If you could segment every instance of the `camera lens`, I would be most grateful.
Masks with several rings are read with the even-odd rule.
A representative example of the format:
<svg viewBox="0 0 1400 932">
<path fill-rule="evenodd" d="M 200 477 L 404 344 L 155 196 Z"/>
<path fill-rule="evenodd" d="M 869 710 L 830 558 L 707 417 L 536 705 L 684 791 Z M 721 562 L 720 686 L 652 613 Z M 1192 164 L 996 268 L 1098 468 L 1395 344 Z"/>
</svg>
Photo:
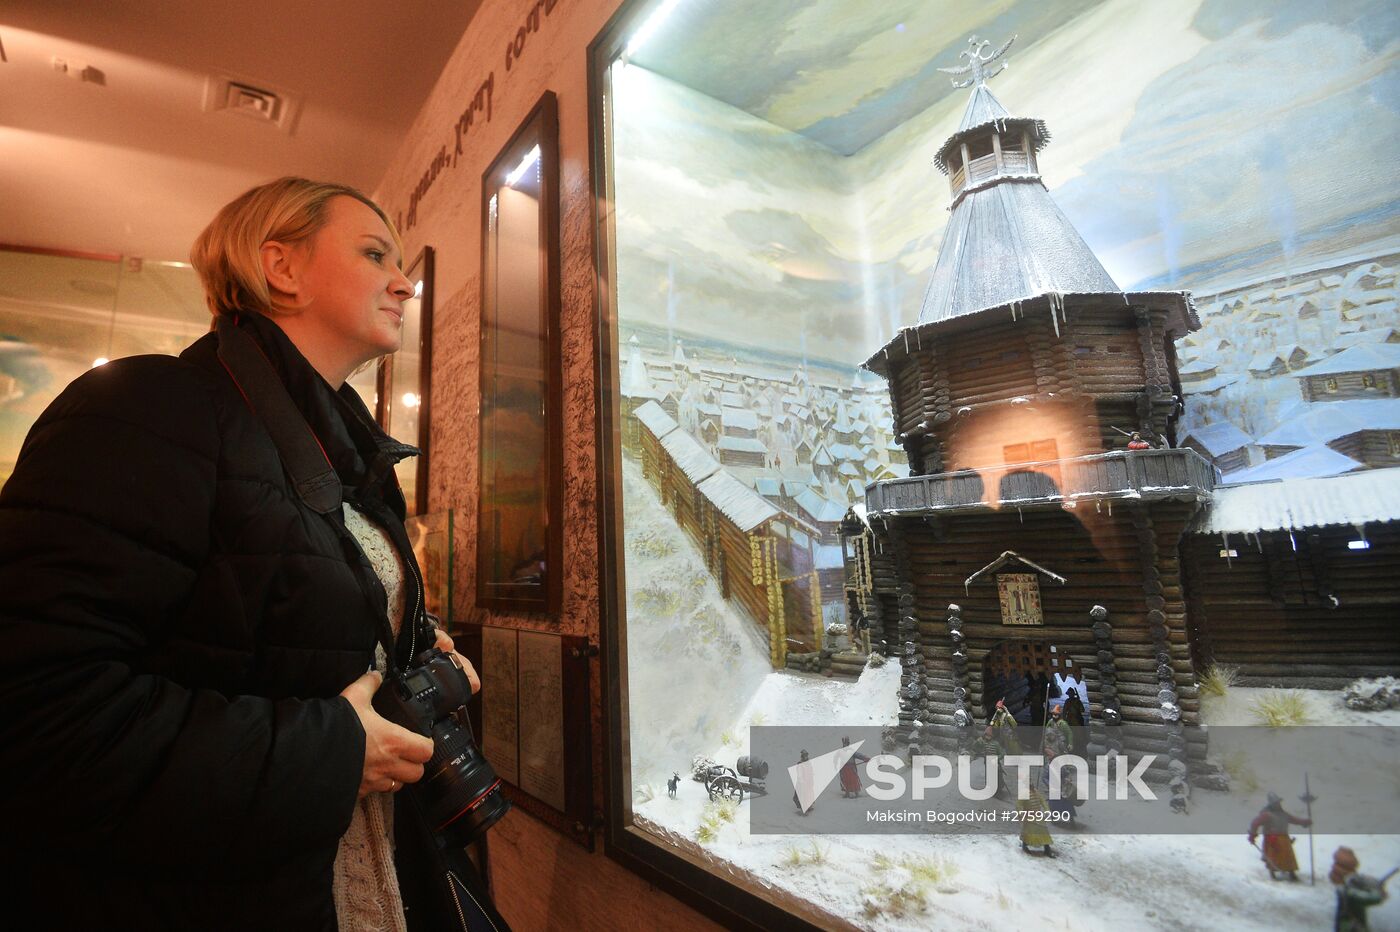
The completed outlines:
<svg viewBox="0 0 1400 932">
<path fill-rule="evenodd" d="M 449 716 L 434 725 L 433 734 L 435 753 L 426 766 L 424 779 L 429 815 L 436 829 L 452 843 L 464 846 L 476 840 L 510 810 L 510 805 L 501 792 L 499 778 L 476 746 L 469 726 Z"/>
</svg>

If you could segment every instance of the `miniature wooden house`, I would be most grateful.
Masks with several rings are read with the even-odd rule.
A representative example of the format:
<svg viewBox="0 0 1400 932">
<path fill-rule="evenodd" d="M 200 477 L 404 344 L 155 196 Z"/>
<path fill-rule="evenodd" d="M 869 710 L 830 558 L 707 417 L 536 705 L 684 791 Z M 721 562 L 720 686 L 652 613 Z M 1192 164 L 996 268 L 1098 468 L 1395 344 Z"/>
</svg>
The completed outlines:
<svg viewBox="0 0 1400 932">
<path fill-rule="evenodd" d="M 1173 448 L 1181 393 L 1173 340 L 1200 326 L 1185 292 L 1122 292 L 1049 196 L 1038 173 L 1038 155 L 1050 138 L 1042 121 L 1011 116 L 979 80 L 960 124 L 936 158 L 951 180 L 952 212 L 918 324 L 905 329 L 864 364 L 888 380 L 896 439 L 907 453 L 911 476 L 871 484 L 860 521 L 847 521 L 846 532 L 862 539 L 846 552 L 863 561 L 869 592 L 853 591 L 851 604 L 902 660 L 901 723 L 965 724 L 988 716 L 997 699 L 1014 695 L 1025 674 L 1074 672 L 1088 683 L 1093 717 L 1113 727 L 1096 733 L 1111 746 L 1162 749 L 1185 762 L 1189 737 L 1180 727 L 1199 718 L 1177 549 L 1184 531 L 1214 486 L 1213 469 L 1194 450 Z M 1010 552 L 1023 565 L 986 573 Z M 1157 449 L 1127 449 L 1133 431 Z"/>
</svg>

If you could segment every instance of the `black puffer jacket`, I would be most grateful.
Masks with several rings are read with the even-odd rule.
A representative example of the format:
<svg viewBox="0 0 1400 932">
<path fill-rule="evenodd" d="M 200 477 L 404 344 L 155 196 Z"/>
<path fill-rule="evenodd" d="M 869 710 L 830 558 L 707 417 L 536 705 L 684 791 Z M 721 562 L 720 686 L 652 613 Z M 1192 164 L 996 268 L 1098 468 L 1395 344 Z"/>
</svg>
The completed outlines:
<svg viewBox="0 0 1400 932">
<path fill-rule="evenodd" d="M 341 690 L 369 668 L 386 613 L 384 590 L 340 518 L 311 511 L 292 490 L 272 440 L 217 356 L 217 335 L 211 332 L 177 358 L 153 356 L 117 360 L 76 379 L 36 422 L 0 498 L 0 822 L 6 829 L 2 868 L 20 894 L 7 911 L 41 917 L 50 928 L 334 929 L 331 872 L 337 846 L 353 815 L 364 755 L 364 731 Z M 391 464 L 413 450 L 381 434 L 349 387 L 334 393 L 271 320 L 245 313 L 240 325 L 258 341 L 326 453 L 351 501 L 389 530 L 403 552 L 403 505 Z M 415 928 L 457 927 L 457 916 L 431 875 L 445 866 L 400 795 L 397 816 L 401 883 Z M 407 617 L 396 653 L 404 663 L 415 628 L 420 649 L 428 632 Z M 416 569 L 408 582 L 409 606 L 417 606 Z"/>
</svg>

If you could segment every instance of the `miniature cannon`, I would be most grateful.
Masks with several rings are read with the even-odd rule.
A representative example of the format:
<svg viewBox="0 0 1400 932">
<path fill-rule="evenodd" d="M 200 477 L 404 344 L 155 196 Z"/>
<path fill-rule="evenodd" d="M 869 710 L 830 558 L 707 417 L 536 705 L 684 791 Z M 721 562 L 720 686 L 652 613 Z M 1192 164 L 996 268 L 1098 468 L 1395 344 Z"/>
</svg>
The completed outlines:
<svg viewBox="0 0 1400 932">
<path fill-rule="evenodd" d="M 704 780 L 707 791 L 711 800 L 730 799 L 741 801 L 746 792 L 751 796 L 767 795 L 764 784 L 769 768 L 767 763 L 759 759 L 748 756 L 741 756 L 736 763 L 736 768 L 713 764 L 708 767 Z"/>
</svg>

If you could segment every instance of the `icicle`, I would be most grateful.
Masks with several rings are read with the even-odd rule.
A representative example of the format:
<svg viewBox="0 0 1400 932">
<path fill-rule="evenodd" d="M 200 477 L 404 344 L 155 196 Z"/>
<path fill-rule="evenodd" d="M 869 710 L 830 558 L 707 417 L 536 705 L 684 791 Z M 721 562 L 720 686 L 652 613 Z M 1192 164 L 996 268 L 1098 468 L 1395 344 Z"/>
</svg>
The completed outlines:
<svg viewBox="0 0 1400 932">
<path fill-rule="evenodd" d="M 1051 317 L 1055 333 L 1057 340 L 1060 336 L 1060 330 L 1058 317 L 1056 316 L 1055 309 L 1052 302 L 1051 309 Z"/>
<path fill-rule="evenodd" d="M 1018 513 L 1018 517 L 1021 523 L 1024 524 L 1024 517 L 1022 509 L 1019 506 L 1017 509 Z"/>
<path fill-rule="evenodd" d="M 1111 499 L 1107 501 L 1108 511 L 1108 516 L 1112 517 L 1112 501 Z"/>
<path fill-rule="evenodd" d="M 1096 514 L 1101 513 L 1101 501 L 1097 500 L 1095 501 L 1096 509 Z"/>
<path fill-rule="evenodd" d="M 922 350 L 921 341 L 921 330 L 915 330 L 916 340 L 916 348 L 921 351 Z"/>
<path fill-rule="evenodd" d="M 908 333 L 907 329 L 902 331 L 905 349 L 907 356 L 909 354 Z"/>
</svg>

